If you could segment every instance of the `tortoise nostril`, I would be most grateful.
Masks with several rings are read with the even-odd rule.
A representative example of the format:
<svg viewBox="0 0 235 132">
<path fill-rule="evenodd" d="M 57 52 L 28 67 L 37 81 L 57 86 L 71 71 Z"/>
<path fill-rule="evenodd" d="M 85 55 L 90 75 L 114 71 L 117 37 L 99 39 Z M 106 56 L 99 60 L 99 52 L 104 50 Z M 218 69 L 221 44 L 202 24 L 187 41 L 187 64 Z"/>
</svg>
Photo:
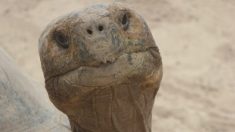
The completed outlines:
<svg viewBox="0 0 235 132">
<path fill-rule="evenodd" d="M 87 28 L 87 33 L 91 35 L 93 33 L 92 30 L 88 29 Z"/>
<path fill-rule="evenodd" d="M 99 31 L 103 31 L 103 28 L 105 28 L 101 25 L 99 25 L 98 28 Z"/>
</svg>

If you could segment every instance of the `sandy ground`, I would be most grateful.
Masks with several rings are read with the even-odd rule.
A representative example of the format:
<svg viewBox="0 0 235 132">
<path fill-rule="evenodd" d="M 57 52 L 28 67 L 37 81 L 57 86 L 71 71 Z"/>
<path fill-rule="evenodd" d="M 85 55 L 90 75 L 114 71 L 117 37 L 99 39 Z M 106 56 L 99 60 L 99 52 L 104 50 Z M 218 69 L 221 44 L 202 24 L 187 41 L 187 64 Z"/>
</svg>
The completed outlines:
<svg viewBox="0 0 235 132">
<path fill-rule="evenodd" d="M 127 1 L 123 0 L 122 2 L 129 5 L 145 18 L 149 25 L 156 40 L 157 44 L 160 48 L 164 65 L 164 76 L 160 90 L 157 96 L 155 106 L 153 112 L 153 132 L 235 132 L 235 34 L 235 0 L 229 0 L 147 0 L 131 0 Z M 0 0 L 0 47 L 6 50 L 16 61 L 22 70 L 36 80 L 43 83 L 43 78 L 37 50 L 38 37 L 45 26 L 54 18 L 63 14 L 76 10 L 80 10 L 86 6 L 98 3 L 111 3 L 111 0 L 94 1 L 82 0 Z"/>
</svg>

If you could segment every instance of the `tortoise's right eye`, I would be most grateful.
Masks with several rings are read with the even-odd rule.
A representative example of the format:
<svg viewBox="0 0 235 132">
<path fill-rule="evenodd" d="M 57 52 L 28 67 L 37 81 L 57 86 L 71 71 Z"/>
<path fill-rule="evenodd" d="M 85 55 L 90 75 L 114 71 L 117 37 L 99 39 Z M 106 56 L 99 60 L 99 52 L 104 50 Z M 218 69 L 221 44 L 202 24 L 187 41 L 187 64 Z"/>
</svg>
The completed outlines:
<svg viewBox="0 0 235 132">
<path fill-rule="evenodd" d="M 53 35 L 54 39 L 58 45 L 62 47 L 63 48 L 67 49 L 69 46 L 69 42 L 68 38 L 64 33 L 57 31 L 55 31 Z"/>
<path fill-rule="evenodd" d="M 128 13 L 126 13 L 122 16 L 121 21 L 121 23 L 124 30 L 127 30 L 129 26 L 129 21 L 130 23 L 129 18 L 130 17 Z"/>
</svg>

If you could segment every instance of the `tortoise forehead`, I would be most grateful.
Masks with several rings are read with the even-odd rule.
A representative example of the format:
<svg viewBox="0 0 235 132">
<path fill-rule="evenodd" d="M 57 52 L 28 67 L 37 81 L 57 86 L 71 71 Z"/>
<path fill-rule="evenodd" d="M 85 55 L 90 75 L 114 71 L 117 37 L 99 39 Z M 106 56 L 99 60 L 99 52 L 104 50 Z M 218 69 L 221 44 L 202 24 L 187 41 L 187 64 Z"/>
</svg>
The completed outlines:
<svg viewBox="0 0 235 132">
<path fill-rule="evenodd" d="M 108 9 L 108 6 L 106 5 L 94 5 L 92 6 L 87 8 L 83 10 L 80 14 L 82 15 L 84 12 L 85 15 L 94 14 L 95 14 L 100 16 L 107 15 L 107 13 L 109 13 L 107 9 Z"/>
<path fill-rule="evenodd" d="M 94 19 L 94 20 L 101 17 L 106 17 L 110 15 L 112 13 L 108 5 L 93 5 L 93 6 L 85 8 L 84 10 L 71 12 L 71 13 L 64 15 L 56 19 L 49 24 L 50 25 L 64 24 L 65 22 L 69 23 L 70 22 L 75 22 L 81 20 L 88 19 L 86 18 Z M 54 27 L 53 25 L 52 27 Z"/>
<path fill-rule="evenodd" d="M 95 17 L 95 18 L 99 17 L 108 16 L 110 13 L 109 9 L 108 11 L 108 6 L 106 5 L 95 5 L 90 7 L 83 9 L 85 10 L 80 11 L 76 11 L 72 12 L 71 13 L 66 15 L 63 17 L 62 18 L 63 23 L 64 21 L 65 20 L 70 18 L 71 19 L 85 18 L 88 17 Z"/>
</svg>

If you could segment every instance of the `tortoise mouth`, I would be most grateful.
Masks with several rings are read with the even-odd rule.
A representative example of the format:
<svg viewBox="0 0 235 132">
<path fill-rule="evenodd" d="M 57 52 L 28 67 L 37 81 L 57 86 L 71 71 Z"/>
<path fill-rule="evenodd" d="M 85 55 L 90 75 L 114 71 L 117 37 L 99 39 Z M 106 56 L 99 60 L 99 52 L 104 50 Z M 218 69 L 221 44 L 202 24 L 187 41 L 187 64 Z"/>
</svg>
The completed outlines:
<svg viewBox="0 0 235 132">
<path fill-rule="evenodd" d="M 126 53 L 125 52 L 114 59 L 113 60 L 101 61 L 98 65 L 92 66 L 84 65 L 76 67 L 67 71 L 63 73 L 59 74 L 49 77 L 46 79 L 46 83 L 55 78 L 69 76 L 69 75 L 73 75 L 75 73 L 80 74 L 75 76 L 81 76 L 81 72 L 88 72 L 86 73 L 90 75 L 83 75 L 86 76 L 88 80 L 90 80 L 92 79 L 88 77 L 90 76 L 94 76 L 92 77 L 93 79 L 95 75 L 99 75 L 101 76 L 96 76 L 96 78 L 100 78 L 102 81 L 102 78 L 106 78 L 110 76 L 116 76 L 113 74 L 116 74 L 121 71 L 123 70 L 125 70 L 129 71 L 122 66 L 123 65 L 129 65 L 130 67 L 131 65 L 131 71 L 128 72 L 131 72 L 137 69 L 138 65 L 140 65 L 144 62 L 141 57 L 143 55 L 140 53 L 147 53 L 149 52 L 153 58 L 156 58 L 156 53 L 159 54 L 158 48 L 156 46 L 150 47 L 143 49 Z M 136 62 L 132 62 L 133 60 L 133 56 L 132 58 L 133 53 L 135 57 L 137 54 L 139 58 L 135 58 L 138 59 L 140 59 Z M 103 73 L 109 73 L 110 71 L 110 74 L 108 75 L 103 75 Z M 85 83 L 87 81 L 81 81 L 84 79 L 80 79 L 79 83 L 80 82 L 84 82 Z M 95 86 L 98 86 L 99 83 L 95 83 L 94 87 Z M 115 72 L 115 68 L 119 70 Z M 121 65 L 118 64 L 115 64 L 119 62 Z M 125 75 L 118 75 L 121 76 L 127 76 Z M 82 86 L 82 83 L 80 83 L 80 86 Z"/>
</svg>

